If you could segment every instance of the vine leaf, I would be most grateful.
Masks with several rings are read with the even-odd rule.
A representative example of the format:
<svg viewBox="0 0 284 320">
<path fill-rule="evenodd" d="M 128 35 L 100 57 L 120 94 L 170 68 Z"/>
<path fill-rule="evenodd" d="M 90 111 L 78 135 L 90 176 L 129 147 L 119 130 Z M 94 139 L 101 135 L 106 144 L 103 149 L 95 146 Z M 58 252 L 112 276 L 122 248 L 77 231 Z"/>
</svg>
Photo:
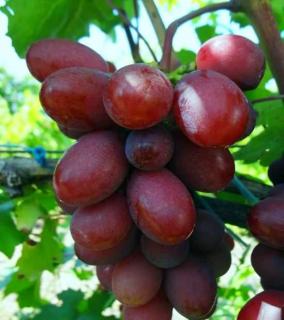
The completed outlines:
<svg viewBox="0 0 284 320">
<path fill-rule="evenodd" d="M 23 242 L 25 238 L 24 234 L 17 230 L 16 226 L 11 216 L 10 212 L 0 212 L 0 251 L 4 253 L 7 257 L 11 258 L 13 254 L 15 247 L 19 244 Z"/>
</svg>

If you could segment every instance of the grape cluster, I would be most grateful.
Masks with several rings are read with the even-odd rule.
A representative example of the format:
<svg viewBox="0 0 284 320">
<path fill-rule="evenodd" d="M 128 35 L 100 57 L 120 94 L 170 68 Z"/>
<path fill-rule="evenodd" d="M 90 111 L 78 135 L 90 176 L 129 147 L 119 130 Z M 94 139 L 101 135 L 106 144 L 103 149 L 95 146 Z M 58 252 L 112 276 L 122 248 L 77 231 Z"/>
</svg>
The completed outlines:
<svg viewBox="0 0 284 320">
<path fill-rule="evenodd" d="M 256 273 L 259 275 L 262 287 L 265 291 L 253 298 L 240 312 L 238 320 L 253 319 L 257 319 L 257 315 L 260 314 L 268 319 L 274 320 L 283 319 L 284 315 L 283 311 L 284 305 L 284 275 L 283 271 L 284 265 L 284 236 L 283 232 L 284 224 L 284 202 L 283 198 L 284 194 L 284 157 L 273 162 L 270 166 L 268 172 L 268 176 L 275 186 L 270 191 L 267 197 L 261 201 L 251 209 L 248 218 L 248 227 L 252 233 L 260 243 L 253 249 L 251 257 L 251 263 Z"/>
<path fill-rule="evenodd" d="M 192 195 L 194 191 L 216 192 L 226 188 L 235 173 L 234 161 L 228 147 L 251 133 L 255 125 L 256 115 L 242 91 L 255 88 L 262 78 L 265 63 L 262 51 L 250 41 L 242 37 L 232 35 L 214 37 L 203 45 L 197 55 L 197 70 L 185 75 L 174 88 L 164 73 L 145 64 L 132 64 L 115 71 L 114 66 L 106 62 L 99 54 L 79 43 L 61 39 L 46 39 L 33 44 L 27 53 L 27 64 L 32 75 L 42 83 L 40 99 L 45 112 L 56 121 L 60 130 L 69 137 L 78 141 L 65 152 L 55 169 L 53 183 L 59 205 L 66 211 L 72 214 L 71 233 L 75 243 L 75 252 L 78 258 L 88 264 L 97 266 L 97 275 L 105 290 L 111 290 L 123 306 L 124 320 L 170 320 L 173 308 L 191 320 L 206 319 L 214 312 L 217 302 L 217 279 L 229 270 L 234 241 L 225 230 L 223 222 L 211 212 L 196 209 Z M 174 118 L 176 124 L 171 131 L 166 124 Z"/>
</svg>

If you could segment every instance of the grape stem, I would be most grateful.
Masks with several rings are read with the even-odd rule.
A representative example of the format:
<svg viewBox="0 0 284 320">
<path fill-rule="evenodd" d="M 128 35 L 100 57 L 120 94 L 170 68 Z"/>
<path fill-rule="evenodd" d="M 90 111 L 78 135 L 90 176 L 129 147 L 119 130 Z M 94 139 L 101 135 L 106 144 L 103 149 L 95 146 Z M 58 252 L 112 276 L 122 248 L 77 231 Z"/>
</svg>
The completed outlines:
<svg viewBox="0 0 284 320">
<path fill-rule="evenodd" d="M 209 5 L 205 7 L 195 10 L 184 16 L 172 22 L 168 27 L 166 31 L 164 43 L 163 48 L 163 54 L 161 59 L 160 64 L 161 69 L 167 72 L 172 71 L 170 70 L 171 62 L 171 55 L 173 48 L 173 39 L 176 32 L 181 25 L 188 21 L 207 13 L 215 12 L 219 10 L 223 10 L 226 9 L 235 12 L 239 11 L 240 7 L 238 2 L 231 0 L 233 1 L 228 1 Z"/>
<path fill-rule="evenodd" d="M 237 176 L 234 176 L 233 181 L 232 181 L 235 186 L 240 192 L 243 195 L 245 199 L 247 199 L 250 204 L 254 205 L 259 202 L 259 199 L 253 195 L 253 194 L 242 182 Z"/>
<path fill-rule="evenodd" d="M 162 48 L 163 46 L 163 45 L 165 37 L 166 29 L 156 5 L 153 0 L 142 0 L 144 6 L 150 19 L 156 34 L 159 43 Z"/>
<path fill-rule="evenodd" d="M 272 96 L 266 97 L 253 100 L 249 101 L 253 104 L 255 104 L 269 101 L 280 100 L 284 100 L 284 94 L 280 94 L 282 95 Z"/>
<path fill-rule="evenodd" d="M 154 52 L 146 38 L 143 36 L 137 27 L 133 25 L 127 16 L 124 10 L 123 10 L 115 5 L 112 0 L 107 0 L 109 6 L 114 10 L 116 10 L 118 14 L 121 19 L 124 26 L 126 25 L 130 28 L 131 28 L 137 33 L 139 37 L 145 44 L 153 58 L 153 60 L 158 64 L 158 60 Z M 140 56 L 139 52 L 137 53 L 138 44 L 135 44 L 135 51 L 132 51 L 131 43 L 132 39 L 134 43 L 135 43 L 132 36 L 131 32 L 130 31 L 131 39 L 129 43 L 131 48 L 133 58 L 135 62 L 141 62 L 142 60 Z M 128 40 L 129 42 L 129 35 L 127 35 Z"/>
<path fill-rule="evenodd" d="M 222 219 L 218 216 L 218 215 L 204 198 L 200 196 L 195 192 L 193 192 L 194 198 L 211 214 L 218 218 L 219 221 L 223 223 Z M 228 233 L 238 242 L 246 248 L 250 246 L 238 236 L 240 235 L 238 235 L 228 227 L 225 224 L 225 229 L 227 233 Z"/>
</svg>

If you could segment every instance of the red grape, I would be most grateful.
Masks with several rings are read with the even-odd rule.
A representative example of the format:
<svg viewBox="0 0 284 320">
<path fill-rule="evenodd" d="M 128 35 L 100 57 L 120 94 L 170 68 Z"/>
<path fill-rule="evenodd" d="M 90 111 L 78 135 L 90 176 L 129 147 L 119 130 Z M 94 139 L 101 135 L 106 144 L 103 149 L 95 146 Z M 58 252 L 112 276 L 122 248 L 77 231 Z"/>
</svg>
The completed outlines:
<svg viewBox="0 0 284 320">
<path fill-rule="evenodd" d="M 85 135 L 78 140 L 64 155 L 56 167 L 53 180 L 54 188 L 59 199 L 69 205 L 80 206 L 99 202 L 111 195 L 120 185 L 126 177 L 128 169 L 127 161 L 124 152 L 122 143 L 119 137 L 115 132 L 107 131 L 100 131 Z"/>
<path fill-rule="evenodd" d="M 260 320 L 259 315 L 260 310 L 263 302 L 269 304 L 270 304 L 276 307 L 283 308 L 284 306 L 284 292 L 273 290 L 268 290 L 262 292 L 258 294 L 249 301 L 248 302 L 242 309 L 239 314 L 237 320 Z M 279 318 L 275 319 L 266 317 L 268 318 L 262 318 L 260 319 L 275 320 L 280 320 Z M 280 319 L 283 319 L 283 311 L 282 314 L 282 318 Z"/>
<path fill-rule="evenodd" d="M 112 289 L 112 275 L 114 267 L 113 265 L 101 265 L 96 267 L 96 273 L 99 281 L 104 290 L 111 291 Z"/>
<path fill-rule="evenodd" d="M 115 264 L 112 277 L 112 290 L 118 300 L 125 305 L 136 306 L 144 305 L 153 299 L 160 289 L 162 281 L 162 271 L 149 263 L 138 250 L 136 251 L 129 256 L 116 264 Z"/>
<path fill-rule="evenodd" d="M 108 69 L 107 65 L 103 58 L 96 52 L 82 44 L 64 39 L 44 39 L 32 44 L 28 51 L 26 58 L 29 70 L 34 77 L 40 81 L 42 81 L 49 75 L 58 70 L 70 67 L 87 67 L 106 72 Z"/>
<path fill-rule="evenodd" d="M 223 74 L 239 85 L 243 89 L 247 90 L 256 88 L 263 77 L 265 66 L 265 58 L 261 49 L 247 38 L 237 35 L 220 35 L 212 38 L 203 44 L 198 53 L 196 60 L 197 68 L 203 70 L 213 70 Z"/>
<path fill-rule="evenodd" d="M 195 190 L 207 192 L 216 192 L 225 188 L 233 178 L 235 170 L 234 160 L 229 150 L 221 148 L 203 148 L 194 144 L 179 132 L 176 132 L 174 137 L 175 139 L 175 152 L 170 165 L 172 170 L 185 184 L 189 188 Z"/>
<path fill-rule="evenodd" d="M 136 307 L 123 306 L 123 319 L 126 320 L 172 320 L 172 307 L 164 293 L 161 290 L 151 301 L 144 305 Z"/>
<path fill-rule="evenodd" d="M 128 136 L 126 142 L 125 150 L 126 156 L 129 162 L 135 167 L 142 170 L 148 171 L 161 169 L 163 167 L 168 163 L 172 156 L 174 151 L 174 144 L 173 139 L 169 131 L 167 131 L 162 125 L 157 127 L 153 127 L 145 130 L 136 131 L 132 131 Z"/>
<path fill-rule="evenodd" d="M 196 225 L 194 230 L 189 240 L 191 249 L 195 251 L 202 252 L 206 252 L 214 250 L 222 241 L 224 237 L 224 225 L 215 215 L 208 212 L 204 210 L 197 210 L 197 216 Z"/>
<path fill-rule="evenodd" d="M 283 274 L 284 266 L 284 252 L 276 249 L 270 248 L 262 244 L 258 244 L 254 249 L 252 253 L 251 259 L 251 263 L 256 273 L 263 279 L 265 283 L 271 286 L 279 286 L 284 287 L 284 272 Z"/>
<path fill-rule="evenodd" d="M 217 245 L 215 249 L 209 252 L 200 254 L 200 255 L 211 268 L 214 272 L 216 278 L 220 277 L 227 273 L 230 268 L 232 260 L 231 259 L 231 253 L 229 248 L 225 242 L 222 242 Z"/>
<path fill-rule="evenodd" d="M 280 184 L 284 183 L 284 157 L 281 158 L 272 162 L 269 167 L 268 172 L 269 179 L 271 180 L 274 185 Z"/>
<path fill-rule="evenodd" d="M 174 112 L 177 124 L 191 141 L 201 146 L 208 147 L 224 147 L 232 144 L 241 138 L 246 130 L 249 117 L 249 108 L 247 99 L 235 83 L 225 76 L 217 72 L 203 70 L 205 71 L 195 71 L 183 77 L 176 87 L 175 91 L 174 108 Z"/>
<path fill-rule="evenodd" d="M 195 210 L 191 196 L 186 188 L 179 179 L 166 169 L 159 171 L 149 172 L 137 171 L 133 173 L 127 187 L 127 192 L 131 215 L 135 222 L 144 234 L 149 238 L 161 244 L 170 245 L 178 244 L 188 238 L 192 232 L 195 224 Z"/>
<path fill-rule="evenodd" d="M 69 129 L 74 129 L 80 132 L 88 132 L 100 129 L 106 129 L 111 127 L 113 123 L 106 113 L 103 104 L 103 92 L 106 86 L 109 76 L 105 73 L 90 68 L 74 67 L 60 70 L 47 77 L 43 83 L 40 94 L 40 99 L 46 113 L 53 119 L 62 126 Z"/>
<path fill-rule="evenodd" d="M 241 137 L 240 140 L 241 140 L 247 137 L 252 133 L 255 128 L 257 120 L 258 114 L 249 103 L 249 116 L 245 132 L 244 133 Z"/>
<path fill-rule="evenodd" d="M 121 260 L 129 255 L 136 247 L 138 243 L 138 233 L 136 228 L 132 228 L 128 234 L 115 246 L 111 248 L 104 250 L 99 250 L 99 251 L 88 248 L 83 247 L 76 243 L 74 247 L 77 257 L 82 261 L 88 264 L 93 265 L 100 265 L 113 264 Z"/>
<path fill-rule="evenodd" d="M 127 202 L 124 196 L 119 193 L 117 193 L 99 203 L 93 205 L 82 207 L 76 210 L 72 217 L 71 227 L 71 234 L 76 243 L 82 246 L 96 250 L 103 250 L 111 248 L 119 244 L 121 240 L 125 237 L 132 227 L 132 222 L 128 210 Z"/>
<path fill-rule="evenodd" d="M 189 245 L 188 241 L 184 241 L 181 243 L 176 245 L 168 246 L 157 243 L 151 240 L 144 236 L 141 236 L 141 250 L 146 259 L 152 264 L 157 267 L 162 268 L 172 268 L 177 266 L 186 260 L 188 253 L 189 249 Z"/>
<path fill-rule="evenodd" d="M 107 89 L 104 93 L 104 102 L 106 110 L 109 115 L 118 125 L 131 129 L 144 129 L 152 126 L 158 123 L 167 116 L 172 106 L 173 94 L 173 89 L 171 84 L 164 74 L 159 70 L 143 64 L 134 64 L 122 68 L 114 73 L 111 77 L 108 83 Z"/>
<path fill-rule="evenodd" d="M 214 275 L 204 262 L 194 257 L 190 257 L 185 263 L 175 268 L 166 270 L 165 275 L 165 287 L 166 293 L 173 307 L 180 313 L 186 317 L 193 318 L 193 319 L 202 317 L 208 314 L 212 309 L 215 303 L 217 287 Z"/>
<path fill-rule="evenodd" d="M 284 199 L 277 197 L 270 197 L 261 201 L 255 206 L 251 210 L 248 216 L 248 226 L 253 235 L 261 242 L 270 247 L 282 250 L 284 249 Z"/>
</svg>

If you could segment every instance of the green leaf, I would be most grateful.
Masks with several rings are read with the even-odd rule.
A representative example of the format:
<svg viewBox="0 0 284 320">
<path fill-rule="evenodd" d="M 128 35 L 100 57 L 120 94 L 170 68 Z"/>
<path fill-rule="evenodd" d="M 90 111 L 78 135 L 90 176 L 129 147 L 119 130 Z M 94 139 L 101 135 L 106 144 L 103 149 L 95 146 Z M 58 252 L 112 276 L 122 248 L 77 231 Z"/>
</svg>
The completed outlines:
<svg viewBox="0 0 284 320">
<path fill-rule="evenodd" d="M 201 43 L 203 43 L 213 37 L 217 35 L 215 28 L 215 26 L 207 25 L 199 27 L 198 26 L 195 30 L 199 39 Z"/>
<path fill-rule="evenodd" d="M 22 0 L 7 0 L 6 6 L 1 9 L 8 17 L 8 36 L 11 37 L 13 45 L 19 55 L 23 57 L 26 52 L 28 47 L 35 41 L 44 38 L 56 37 L 61 38 L 67 38 L 76 40 L 84 36 L 88 36 L 90 24 L 94 23 L 102 30 L 107 33 L 110 33 L 114 26 L 120 23 L 120 18 L 114 15 L 111 8 L 107 5 L 106 1 L 84 0 L 55 0 L 51 1 L 41 0 L 27 0 L 23 2 Z"/>
<path fill-rule="evenodd" d="M 39 217 L 44 215 L 46 213 L 45 212 L 41 207 L 38 202 L 34 197 L 30 196 L 29 196 L 20 201 L 19 201 L 15 209 L 15 216 L 17 228 L 21 231 L 25 232 L 26 233 L 30 232 Z"/>
<path fill-rule="evenodd" d="M 11 294 L 17 294 L 18 298 L 17 300 L 21 308 L 33 306 L 34 307 L 41 306 L 44 301 L 41 299 L 40 294 L 40 278 L 38 278 L 32 281 L 29 281 L 29 279 L 24 278 L 15 273 L 12 278 L 11 280 L 6 287 L 4 291 L 6 295 Z"/>
<path fill-rule="evenodd" d="M 183 64 L 189 65 L 190 64 L 195 62 L 196 54 L 192 51 L 184 49 L 181 50 L 175 53 L 179 61 Z"/>
<path fill-rule="evenodd" d="M 56 234 L 56 228 L 57 224 L 56 221 L 46 220 L 42 234 L 40 242 L 35 244 L 31 244 L 27 242 L 23 245 L 22 254 L 16 265 L 19 269 L 17 273 L 21 277 L 26 278 L 30 280 L 34 280 L 38 278 L 44 270 L 53 271 L 63 260 L 63 245 L 59 241 Z"/>
<path fill-rule="evenodd" d="M 13 254 L 14 250 L 16 246 L 24 241 L 25 237 L 21 232 L 17 230 L 16 226 L 11 216 L 10 212 L 0 212 L 0 251 L 4 253 L 7 257 L 11 258 Z"/>
</svg>

